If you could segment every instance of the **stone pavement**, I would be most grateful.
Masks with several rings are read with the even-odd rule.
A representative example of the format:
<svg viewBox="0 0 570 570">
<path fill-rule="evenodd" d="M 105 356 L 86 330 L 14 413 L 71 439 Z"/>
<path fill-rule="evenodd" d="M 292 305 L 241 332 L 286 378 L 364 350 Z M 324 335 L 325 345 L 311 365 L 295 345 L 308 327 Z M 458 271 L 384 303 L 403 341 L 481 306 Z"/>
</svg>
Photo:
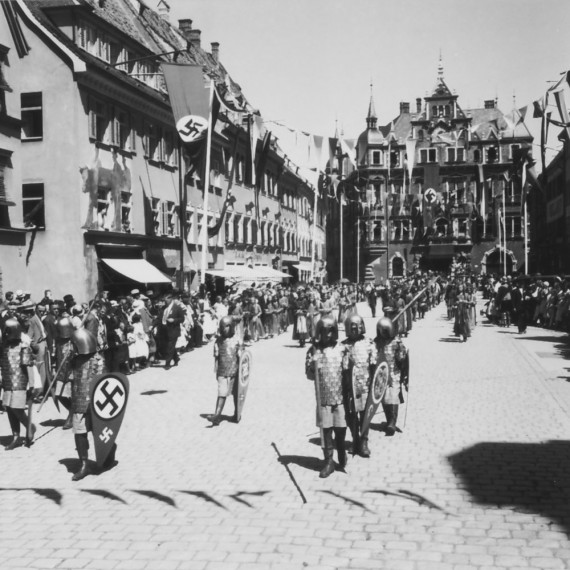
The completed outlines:
<svg viewBox="0 0 570 570">
<path fill-rule="evenodd" d="M 49 403 L 40 413 L 36 444 L 10 452 L 0 451 L 0 569 L 72 568 L 126 570 L 226 570 L 383 568 L 398 570 L 546 569 L 570 567 L 570 393 L 566 335 L 531 327 L 525 336 L 481 322 L 467 344 L 456 341 L 442 305 L 417 322 L 406 342 L 411 351 L 411 380 L 409 410 L 401 407 L 399 425 L 402 431 L 389 439 L 380 430 L 384 414 L 377 414 L 370 440 L 372 458 L 350 457 L 346 473 L 336 472 L 325 481 L 318 478 L 322 457 L 314 418 L 314 387 L 304 376 L 304 350 L 297 347 L 288 334 L 252 345 L 255 366 L 242 422 L 212 428 L 201 415 L 213 411 L 216 396 L 211 345 L 184 355 L 179 366 L 167 372 L 157 367 L 131 376 L 131 398 L 119 440 L 118 465 L 108 472 L 73 483 L 70 474 L 77 466 L 72 433 L 60 430 L 63 419 Z M 0 416 L 0 434 L 10 433 L 6 416 Z M 369 334 L 374 335 L 374 320 L 366 318 Z M 229 402 L 225 412 L 231 416 L 234 407 Z"/>
</svg>

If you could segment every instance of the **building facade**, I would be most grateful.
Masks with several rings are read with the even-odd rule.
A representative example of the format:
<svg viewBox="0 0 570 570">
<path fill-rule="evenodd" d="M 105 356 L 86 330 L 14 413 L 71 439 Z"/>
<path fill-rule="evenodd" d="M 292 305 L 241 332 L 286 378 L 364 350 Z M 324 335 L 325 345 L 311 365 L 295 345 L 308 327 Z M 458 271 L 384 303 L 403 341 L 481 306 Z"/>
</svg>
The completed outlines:
<svg viewBox="0 0 570 570">
<path fill-rule="evenodd" d="M 360 230 L 347 244 L 352 256 L 359 252 L 360 262 L 348 278 L 380 281 L 404 276 L 415 269 L 448 270 L 454 261 L 464 261 L 478 273 L 498 273 L 524 271 L 524 232 L 521 181 L 513 165 L 520 149 L 529 149 L 533 139 L 518 111 L 505 115 L 498 108 L 495 100 L 486 100 L 483 108 L 461 109 L 458 96 L 449 89 L 443 77 L 441 61 L 435 88 L 424 99 L 418 98 L 414 109 L 406 102 L 401 103 L 399 115 L 388 125 L 379 128 L 372 95 L 367 118 L 367 127 L 357 140 L 357 169 L 344 181 L 358 207 L 346 206 L 349 228 L 356 224 Z"/>
<path fill-rule="evenodd" d="M 177 27 L 169 22 L 167 3 L 160 2 L 160 14 L 138 0 L 97 0 L 42 2 L 31 0 L 3 1 L 0 16 L 0 270 L 3 290 L 27 290 L 40 299 L 46 287 L 59 297 L 71 292 L 78 299 L 89 299 L 98 291 L 124 292 L 139 284 L 159 289 L 176 283 L 187 288 L 201 280 L 203 232 L 207 232 L 207 279 L 238 277 L 276 278 L 277 273 L 291 268 L 292 279 L 307 278 L 308 274 L 299 275 L 297 267 L 305 263 L 311 210 L 300 208 L 306 195 L 316 191 L 288 161 L 271 134 L 263 140 L 264 127 L 252 137 L 252 122 L 263 123 L 258 111 L 254 110 L 220 61 L 220 44 L 212 42 L 210 51 L 202 49 L 200 30 L 193 29 L 191 20 L 181 20 Z M 212 137 L 208 207 L 205 212 L 204 175 L 181 146 L 160 65 L 161 61 L 202 66 L 205 78 L 212 79 L 223 102 Z M 315 232 L 322 252 L 324 245 L 324 225 Z"/>
</svg>

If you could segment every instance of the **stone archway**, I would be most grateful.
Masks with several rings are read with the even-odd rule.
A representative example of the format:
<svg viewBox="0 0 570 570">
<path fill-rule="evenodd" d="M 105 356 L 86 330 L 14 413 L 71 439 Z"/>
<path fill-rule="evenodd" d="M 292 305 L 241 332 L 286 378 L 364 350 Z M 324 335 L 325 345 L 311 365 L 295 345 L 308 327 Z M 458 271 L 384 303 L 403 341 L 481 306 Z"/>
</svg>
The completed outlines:
<svg viewBox="0 0 570 570">
<path fill-rule="evenodd" d="M 407 265 L 405 260 L 399 252 L 395 252 L 393 256 L 390 258 L 389 269 L 389 278 L 402 278 L 406 276 Z"/>
<path fill-rule="evenodd" d="M 515 269 L 517 268 L 518 262 L 512 250 L 506 249 L 498 245 L 484 253 L 481 262 L 481 273 L 485 274 L 496 273 L 501 275 L 504 273 L 503 264 L 501 261 L 502 256 L 505 251 L 507 256 L 506 261 L 506 275 L 512 274 Z"/>
</svg>

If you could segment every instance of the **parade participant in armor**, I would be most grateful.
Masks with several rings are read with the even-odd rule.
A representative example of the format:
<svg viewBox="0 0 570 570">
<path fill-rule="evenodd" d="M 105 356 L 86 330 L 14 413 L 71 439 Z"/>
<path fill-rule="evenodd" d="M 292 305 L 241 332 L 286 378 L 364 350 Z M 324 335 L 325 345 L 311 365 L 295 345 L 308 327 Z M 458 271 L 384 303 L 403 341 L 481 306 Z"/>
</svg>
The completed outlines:
<svg viewBox="0 0 570 570">
<path fill-rule="evenodd" d="M 344 384 L 345 404 L 347 415 L 347 422 L 351 430 L 353 439 L 353 454 L 357 453 L 363 457 L 370 458 L 370 451 L 368 445 L 368 430 L 365 434 L 361 429 L 372 376 L 377 359 L 377 352 L 374 343 L 364 336 L 366 332 L 364 321 L 359 315 L 354 315 L 345 321 L 345 329 L 347 338 L 343 343 L 346 349 L 343 367 L 347 373 L 344 377 Z"/>
<path fill-rule="evenodd" d="M 243 347 L 238 336 L 235 333 L 234 319 L 230 316 L 226 316 L 220 320 L 218 329 L 219 335 L 214 344 L 214 351 L 215 369 L 218 386 L 218 392 L 215 413 L 208 417 L 213 426 L 218 426 L 221 421 L 221 416 L 227 397 L 232 393 L 234 400 L 234 422 L 237 422 L 237 390 L 235 390 L 235 384 L 239 369 L 239 358 Z"/>
<path fill-rule="evenodd" d="M 91 317 L 85 320 L 85 327 L 72 331 L 71 340 L 75 349 L 75 355 L 72 361 L 72 380 L 71 411 L 73 415 L 72 424 L 77 451 L 80 461 L 80 470 L 74 474 L 72 481 L 79 481 L 89 474 L 88 459 L 88 452 L 89 448 L 88 433 L 91 429 L 88 413 L 90 401 L 90 390 L 93 379 L 107 371 L 104 358 L 102 353 L 106 346 L 105 327 L 100 320 L 102 304 L 95 300 L 90 313 Z M 109 456 L 104 467 L 108 467 L 114 462 L 115 450 Z"/>
<path fill-rule="evenodd" d="M 0 343 L 0 365 L 3 393 L 2 404 L 7 413 L 12 433 L 12 440 L 4 449 L 13 450 L 21 445 L 20 434 L 20 425 L 27 429 L 29 420 L 25 410 L 27 402 L 28 375 L 26 369 L 22 364 L 22 349 L 29 348 L 30 342 L 29 337 L 22 332 L 22 327 L 16 318 L 9 318 L 4 322 Z M 36 427 L 32 423 L 30 437 L 25 439 L 28 446 L 32 443 Z"/>
<path fill-rule="evenodd" d="M 325 460 L 325 464 L 318 477 L 325 478 L 334 473 L 335 467 L 333 457 L 335 446 L 337 451 L 339 467 L 344 470 L 347 463 L 347 456 L 345 448 L 346 424 L 342 382 L 345 347 L 338 342 L 338 325 L 335 319 L 331 317 L 323 317 L 317 324 L 317 329 L 314 344 L 308 351 L 306 357 L 306 375 L 308 379 L 316 381 L 318 372 L 318 381 L 315 387 L 317 412 L 317 426 L 322 429 L 322 444 Z"/>
<path fill-rule="evenodd" d="M 57 321 L 56 328 L 57 334 L 55 342 L 56 348 L 55 352 L 56 372 L 58 375 L 56 386 L 56 394 L 65 409 L 69 410 L 69 415 L 63 426 L 64 431 L 72 427 L 73 415 L 71 411 L 71 379 L 70 379 L 72 360 L 74 353 L 74 346 L 71 340 L 71 335 L 75 329 L 69 317 L 62 317 Z"/>
<path fill-rule="evenodd" d="M 377 324 L 377 335 L 375 340 L 376 348 L 378 352 L 378 363 L 385 361 L 388 365 L 390 373 L 390 379 L 382 403 L 387 422 L 385 432 L 387 436 L 393 436 L 396 431 L 396 427 L 399 405 L 403 401 L 402 386 L 407 386 L 408 380 L 406 366 L 408 355 L 407 349 L 402 341 L 396 337 L 396 331 L 393 323 L 390 318 L 382 317 Z"/>
<path fill-rule="evenodd" d="M 298 340 L 300 347 L 304 347 L 307 339 L 309 337 L 307 325 L 307 320 L 308 302 L 302 289 L 298 289 L 298 298 L 294 299 L 293 306 L 295 317 L 292 338 L 294 340 Z"/>
</svg>

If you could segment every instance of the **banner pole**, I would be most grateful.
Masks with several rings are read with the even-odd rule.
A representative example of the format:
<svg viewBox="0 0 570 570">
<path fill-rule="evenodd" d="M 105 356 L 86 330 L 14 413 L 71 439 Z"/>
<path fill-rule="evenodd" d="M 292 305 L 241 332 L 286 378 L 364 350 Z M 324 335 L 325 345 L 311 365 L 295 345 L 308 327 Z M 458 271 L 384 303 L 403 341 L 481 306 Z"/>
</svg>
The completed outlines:
<svg viewBox="0 0 570 570">
<path fill-rule="evenodd" d="M 214 90 L 214 81 L 210 78 L 210 94 L 209 107 L 208 126 L 206 142 L 206 158 L 204 184 L 203 214 L 202 225 L 202 233 L 203 231 L 202 241 L 201 270 L 200 283 L 204 285 L 208 261 L 208 203 L 210 180 L 210 159 L 211 155 L 212 125 L 212 117 Z"/>
</svg>

